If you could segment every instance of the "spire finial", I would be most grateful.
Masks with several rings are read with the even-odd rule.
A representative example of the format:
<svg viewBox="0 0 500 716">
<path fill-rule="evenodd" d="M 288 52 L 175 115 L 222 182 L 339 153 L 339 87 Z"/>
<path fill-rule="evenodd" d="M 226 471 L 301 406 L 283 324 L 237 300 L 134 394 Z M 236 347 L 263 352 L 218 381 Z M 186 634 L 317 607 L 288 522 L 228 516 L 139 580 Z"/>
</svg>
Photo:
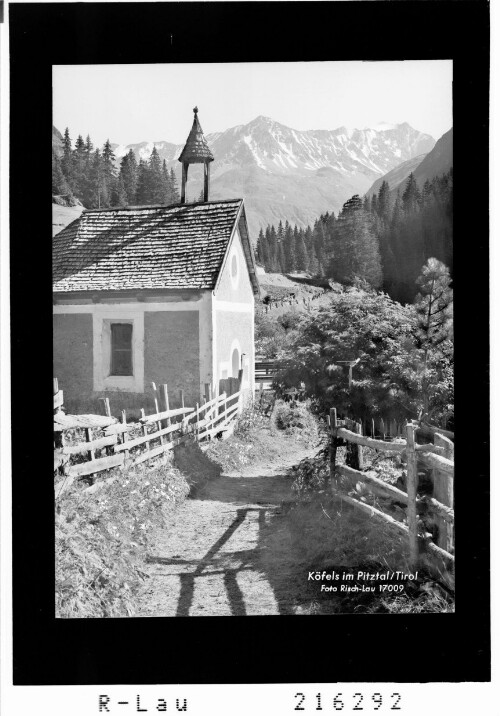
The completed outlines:
<svg viewBox="0 0 500 716">
<path fill-rule="evenodd" d="M 198 107 L 196 105 L 193 109 L 194 114 L 197 115 L 198 111 Z"/>
</svg>

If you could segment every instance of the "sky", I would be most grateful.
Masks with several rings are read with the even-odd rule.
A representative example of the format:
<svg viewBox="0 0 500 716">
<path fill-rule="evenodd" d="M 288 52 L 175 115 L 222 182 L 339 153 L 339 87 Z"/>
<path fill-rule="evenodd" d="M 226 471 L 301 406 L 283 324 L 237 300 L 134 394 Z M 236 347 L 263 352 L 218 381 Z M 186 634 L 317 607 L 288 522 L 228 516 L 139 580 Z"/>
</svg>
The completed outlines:
<svg viewBox="0 0 500 716">
<path fill-rule="evenodd" d="M 191 127 L 193 106 L 198 105 L 200 121 L 205 135 L 247 123 L 262 114 L 297 130 L 375 127 L 381 123 L 395 124 L 405 122 L 437 139 L 452 127 L 452 62 L 448 60 L 371 62 L 235 63 L 217 64 L 87 65 L 53 66 L 53 123 L 62 133 L 67 126 L 73 140 L 80 134 L 85 138 L 89 133 L 95 145 L 102 145 L 107 138 L 118 144 L 129 144 L 143 141 L 184 143 Z"/>
</svg>

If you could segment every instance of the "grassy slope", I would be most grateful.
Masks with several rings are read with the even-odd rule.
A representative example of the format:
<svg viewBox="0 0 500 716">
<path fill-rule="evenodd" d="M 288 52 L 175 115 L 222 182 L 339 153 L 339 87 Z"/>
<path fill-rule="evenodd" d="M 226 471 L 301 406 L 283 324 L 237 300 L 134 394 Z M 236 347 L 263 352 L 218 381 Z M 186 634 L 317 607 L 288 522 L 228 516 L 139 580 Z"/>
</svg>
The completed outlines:
<svg viewBox="0 0 500 716">
<path fill-rule="evenodd" d="M 53 236 L 58 233 L 69 224 L 80 216 L 85 207 L 81 206 L 72 206 L 68 207 L 52 203 L 52 216 Z"/>
</svg>

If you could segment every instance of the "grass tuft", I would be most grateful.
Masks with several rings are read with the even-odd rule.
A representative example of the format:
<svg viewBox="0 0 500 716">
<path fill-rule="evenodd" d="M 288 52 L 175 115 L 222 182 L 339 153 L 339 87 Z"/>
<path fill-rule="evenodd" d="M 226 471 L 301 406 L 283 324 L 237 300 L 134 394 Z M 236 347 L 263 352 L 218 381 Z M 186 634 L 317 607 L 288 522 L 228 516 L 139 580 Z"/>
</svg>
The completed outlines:
<svg viewBox="0 0 500 716">
<path fill-rule="evenodd" d="M 149 467 L 143 466 L 109 472 L 107 477 L 100 479 L 98 491 L 88 490 L 83 482 L 75 483 L 58 501 L 56 507 L 56 616 L 60 618 L 120 617 L 133 615 L 135 611 L 135 595 L 147 576 L 142 567 L 147 548 L 156 528 L 162 526 L 175 506 L 187 496 L 189 488 L 184 476 L 165 460 Z"/>
</svg>

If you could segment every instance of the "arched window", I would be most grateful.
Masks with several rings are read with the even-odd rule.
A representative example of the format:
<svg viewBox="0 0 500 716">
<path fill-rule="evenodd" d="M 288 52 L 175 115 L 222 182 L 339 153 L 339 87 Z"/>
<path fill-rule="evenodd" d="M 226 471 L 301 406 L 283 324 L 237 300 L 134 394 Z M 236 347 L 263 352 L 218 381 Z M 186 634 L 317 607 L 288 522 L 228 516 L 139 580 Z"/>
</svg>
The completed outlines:
<svg viewBox="0 0 500 716">
<path fill-rule="evenodd" d="M 237 378 L 238 376 L 239 371 L 240 367 L 240 357 L 238 348 L 235 347 L 233 350 L 231 359 L 232 367 L 232 377 Z"/>
<path fill-rule="evenodd" d="M 230 266 L 230 273 L 231 283 L 234 290 L 238 287 L 239 275 L 239 262 L 238 257 L 237 250 L 235 246 L 233 246 L 231 251 Z"/>
</svg>

